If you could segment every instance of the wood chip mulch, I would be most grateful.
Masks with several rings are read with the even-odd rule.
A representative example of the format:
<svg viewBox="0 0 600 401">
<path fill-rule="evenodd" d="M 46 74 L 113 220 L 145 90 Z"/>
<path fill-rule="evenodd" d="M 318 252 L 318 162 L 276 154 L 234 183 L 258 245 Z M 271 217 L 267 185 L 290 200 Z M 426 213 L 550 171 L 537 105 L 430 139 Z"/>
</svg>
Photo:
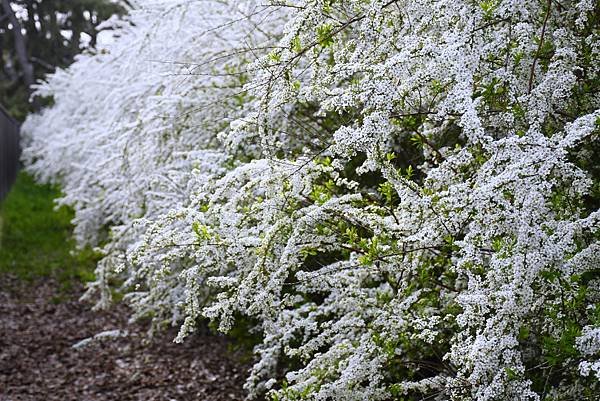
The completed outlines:
<svg viewBox="0 0 600 401">
<path fill-rule="evenodd" d="M 128 312 L 124 306 L 117 306 L 110 311 L 92 312 L 89 305 L 78 301 L 83 289 L 72 290 L 57 301 L 57 284 L 49 280 L 32 284 L 4 275 L 0 277 L 0 401 L 176 401 L 240 401 L 244 399 L 243 384 L 249 365 L 240 362 L 242 356 L 232 351 L 227 339 L 209 334 L 198 334 L 190 337 L 182 344 L 172 343 L 177 329 L 168 330 L 145 342 L 147 325 L 127 323 Z M 128 336 L 94 341 L 80 348 L 73 348 L 73 344 L 107 330 L 127 330 Z"/>
</svg>

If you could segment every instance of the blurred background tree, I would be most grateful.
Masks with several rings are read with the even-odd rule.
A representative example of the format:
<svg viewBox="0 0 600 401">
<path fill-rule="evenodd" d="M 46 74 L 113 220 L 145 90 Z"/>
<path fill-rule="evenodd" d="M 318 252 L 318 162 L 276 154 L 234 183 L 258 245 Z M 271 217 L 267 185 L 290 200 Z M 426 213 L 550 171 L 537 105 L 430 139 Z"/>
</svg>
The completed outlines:
<svg viewBox="0 0 600 401">
<path fill-rule="evenodd" d="M 2 60 L 0 71 L 0 102 L 12 116 L 22 121 L 28 113 L 40 107 L 40 100 L 30 98 L 33 83 L 58 67 L 65 67 L 72 63 L 77 54 L 87 49 L 92 49 L 96 46 L 99 32 L 95 28 L 101 23 L 116 14 L 122 14 L 130 5 L 128 1 L 118 0 L 0 0 L 0 53 Z"/>
</svg>

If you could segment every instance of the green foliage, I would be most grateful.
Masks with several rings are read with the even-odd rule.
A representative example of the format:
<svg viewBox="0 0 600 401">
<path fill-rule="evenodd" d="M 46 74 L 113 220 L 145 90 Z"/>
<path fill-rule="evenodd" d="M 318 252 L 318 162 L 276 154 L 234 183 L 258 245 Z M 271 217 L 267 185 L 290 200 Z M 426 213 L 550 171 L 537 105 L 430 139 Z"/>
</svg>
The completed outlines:
<svg viewBox="0 0 600 401">
<path fill-rule="evenodd" d="M 192 228 L 194 232 L 200 240 L 204 240 L 205 241 L 210 240 L 212 236 L 211 235 L 207 226 L 197 223 L 199 222 L 195 222 L 192 224 Z"/>
<path fill-rule="evenodd" d="M 301 41 L 299 36 L 295 36 L 291 43 L 292 47 L 292 50 L 297 53 L 300 53 L 302 50 L 302 46 Z"/>
<path fill-rule="evenodd" d="M 498 5 L 498 1 L 496 0 L 485 0 L 480 3 L 480 6 L 482 10 L 484 15 L 484 19 L 489 20 L 491 20 L 496 9 Z"/>
<path fill-rule="evenodd" d="M 93 271 L 98 255 L 88 248 L 78 251 L 74 247 L 74 242 L 71 238 L 72 228 L 70 222 L 73 216 L 73 212 L 65 207 L 54 210 L 53 200 L 60 195 L 60 191 L 55 187 L 48 185 L 37 185 L 29 175 L 21 173 L 12 191 L 0 207 L 0 224 L 1 228 L 0 247 L 0 273 L 10 273 L 24 279 L 32 279 L 40 277 L 54 277 L 66 288 L 74 281 L 89 281 L 94 278 Z"/>
<path fill-rule="evenodd" d="M 260 332 L 255 329 L 256 325 L 256 321 L 250 318 L 238 314 L 235 316 L 236 324 L 227 334 L 228 338 L 235 340 L 228 344 L 228 350 L 233 353 L 235 353 L 240 361 L 246 363 L 251 362 L 253 357 L 252 350 L 256 346 L 262 342 L 262 336 Z M 214 335 L 219 335 L 218 325 L 214 322 L 205 322 L 205 323 Z"/>
<path fill-rule="evenodd" d="M 328 47 L 332 45 L 334 41 L 333 36 L 333 30 L 331 24 L 323 24 L 317 28 L 317 40 L 319 44 L 323 47 Z"/>
</svg>

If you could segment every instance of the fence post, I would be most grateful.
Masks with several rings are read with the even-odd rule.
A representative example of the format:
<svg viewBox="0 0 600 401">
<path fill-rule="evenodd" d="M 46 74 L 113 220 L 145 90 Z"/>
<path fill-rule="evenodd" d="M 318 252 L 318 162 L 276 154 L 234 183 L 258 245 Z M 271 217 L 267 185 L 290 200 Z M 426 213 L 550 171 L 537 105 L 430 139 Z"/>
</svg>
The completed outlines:
<svg viewBox="0 0 600 401">
<path fill-rule="evenodd" d="M 8 113 L 0 104 L 0 202 L 5 198 L 16 178 L 19 165 L 20 152 L 19 137 L 20 124 L 8 114 Z"/>
</svg>

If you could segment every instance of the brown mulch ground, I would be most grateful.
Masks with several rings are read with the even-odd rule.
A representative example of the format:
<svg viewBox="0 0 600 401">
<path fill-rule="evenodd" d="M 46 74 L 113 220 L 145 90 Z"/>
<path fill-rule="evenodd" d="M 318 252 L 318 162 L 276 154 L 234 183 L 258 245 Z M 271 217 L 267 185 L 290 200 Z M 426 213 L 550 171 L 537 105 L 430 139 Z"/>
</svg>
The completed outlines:
<svg viewBox="0 0 600 401">
<path fill-rule="evenodd" d="M 231 352 L 226 339 L 208 334 L 193 335 L 182 344 L 174 344 L 172 340 L 176 334 L 175 329 L 159 335 L 148 342 L 142 341 L 147 329 L 143 324 L 127 325 L 127 311 L 123 305 L 106 312 L 90 312 L 90 305 L 78 302 L 83 289 L 71 290 L 60 302 L 56 301 L 57 285 L 50 280 L 35 284 L 27 283 L 2 275 L 0 279 L 0 401 L 127 401 L 131 400 L 156 401 L 219 401 L 244 400 L 242 387 L 248 366 L 240 363 L 240 355 Z M 129 336 L 115 339 L 104 339 L 80 348 L 72 348 L 74 344 L 99 332 L 117 329 L 128 330 Z"/>
</svg>

